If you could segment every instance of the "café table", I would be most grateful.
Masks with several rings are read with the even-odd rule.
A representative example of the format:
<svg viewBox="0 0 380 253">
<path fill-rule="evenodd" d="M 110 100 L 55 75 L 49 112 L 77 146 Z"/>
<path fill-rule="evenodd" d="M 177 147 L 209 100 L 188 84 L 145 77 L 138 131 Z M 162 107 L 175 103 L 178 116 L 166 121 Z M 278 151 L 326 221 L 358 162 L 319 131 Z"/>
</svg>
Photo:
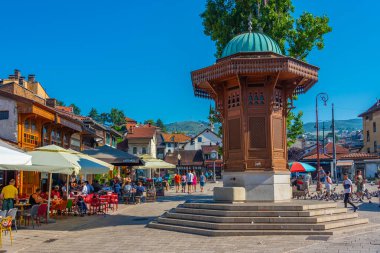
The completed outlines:
<svg viewBox="0 0 380 253">
<path fill-rule="evenodd" d="M 18 203 L 14 205 L 15 207 L 19 208 L 20 214 L 20 218 L 19 223 L 20 221 L 20 226 L 24 221 L 23 214 L 25 210 L 23 209 L 26 207 L 28 207 L 32 205 L 28 203 Z"/>
</svg>

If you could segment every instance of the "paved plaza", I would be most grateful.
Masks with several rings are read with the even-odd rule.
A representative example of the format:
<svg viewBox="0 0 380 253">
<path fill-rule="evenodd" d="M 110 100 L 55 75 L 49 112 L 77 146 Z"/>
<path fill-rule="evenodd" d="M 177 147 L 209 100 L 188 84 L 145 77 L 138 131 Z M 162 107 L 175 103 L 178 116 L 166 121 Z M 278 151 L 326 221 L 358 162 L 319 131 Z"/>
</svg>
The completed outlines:
<svg viewBox="0 0 380 253">
<path fill-rule="evenodd" d="M 340 232 L 333 236 L 269 236 L 247 237 L 208 237 L 146 228 L 147 223 L 163 213 L 190 199 L 204 200 L 211 199 L 213 184 L 208 184 L 207 191 L 190 195 L 184 194 L 178 194 L 171 192 L 154 203 L 147 203 L 139 205 L 120 205 L 119 210 L 105 217 L 101 215 L 81 217 L 58 217 L 56 224 L 45 224 L 37 229 L 22 229 L 14 233 L 14 245 L 10 246 L 9 237 L 4 237 L 2 252 L 137 252 L 233 252 L 334 252 L 380 252 L 380 209 L 377 202 L 372 204 L 365 203 L 360 206 L 360 217 L 369 217 L 371 224 Z"/>
</svg>

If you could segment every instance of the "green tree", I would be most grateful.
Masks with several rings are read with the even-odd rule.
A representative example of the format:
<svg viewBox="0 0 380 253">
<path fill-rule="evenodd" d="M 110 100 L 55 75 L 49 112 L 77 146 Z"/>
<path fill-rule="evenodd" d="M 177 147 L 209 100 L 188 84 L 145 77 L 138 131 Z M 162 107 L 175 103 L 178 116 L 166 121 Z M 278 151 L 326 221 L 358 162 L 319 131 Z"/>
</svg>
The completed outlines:
<svg viewBox="0 0 380 253">
<path fill-rule="evenodd" d="M 284 53 L 297 59 L 304 60 L 313 48 L 323 49 L 324 45 L 324 35 L 332 30 L 328 23 L 330 19 L 326 16 L 315 16 L 308 12 L 304 12 L 297 18 L 293 18 L 294 8 L 291 0 L 268 0 L 264 1 L 260 0 L 207 0 L 206 9 L 201 15 L 203 21 L 204 33 L 212 39 L 216 43 L 217 51 L 215 56 L 219 58 L 226 44 L 235 36 L 248 30 L 247 24 L 249 15 L 253 14 L 252 23 L 252 27 L 254 31 L 262 31 L 267 34 L 277 42 Z"/>
<path fill-rule="evenodd" d="M 111 122 L 110 118 L 110 114 L 106 113 L 101 113 L 99 116 L 99 120 L 98 122 L 104 125 L 105 124 L 109 123 Z"/>
<path fill-rule="evenodd" d="M 119 126 L 125 124 L 125 115 L 123 111 L 115 108 L 112 108 L 110 114 L 109 113 L 110 120 L 113 124 Z"/>
<path fill-rule="evenodd" d="M 293 145 L 296 141 L 298 137 L 304 133 L 303 123 L 302 120 L 303 112 L 301 112 L 301 111 L 296 114 L 294 112 L 290 111 L 287 118 L 287 146 L 289 147 Z"/>
<path fill-rule="evenodd" d="M 87 116 L 92 118 L 92 119 L 96 121 L 100 121 L 99 119 L 99 115 L 97 109 L 93 107 L 92 109 L 91 107 L 91 109 Z"/>
<path fill-rule="evenodd" d="M 56 105 L 61 106 L 65 106 L 65 103 L 64 102 L 60 100 L 56 100 Z"/>
<path fill-rule="evenodd" d="M 144 123 L 145 125 L 152 124 L 150 125 L 155 125 L 155 121 L 152 119 L 147 119 L 149 120 L 145 120 Z"/>
<path fill-rule="evenodd" d="M 68 106 L 73 108 L 73 113 L 77 115 L 80 115 L 81 111 L 79 107 L 72 103 L 73 104 L 71 104 Z"/>
<path fill-rule="evenodd" d="M 165 125 L 161 119 L 157 119 L 156 124 L 155 122 L 155 126 L 159 127 L 162 131 L 162 132 L 166 132 L 166 128 Z"/>
</svg>

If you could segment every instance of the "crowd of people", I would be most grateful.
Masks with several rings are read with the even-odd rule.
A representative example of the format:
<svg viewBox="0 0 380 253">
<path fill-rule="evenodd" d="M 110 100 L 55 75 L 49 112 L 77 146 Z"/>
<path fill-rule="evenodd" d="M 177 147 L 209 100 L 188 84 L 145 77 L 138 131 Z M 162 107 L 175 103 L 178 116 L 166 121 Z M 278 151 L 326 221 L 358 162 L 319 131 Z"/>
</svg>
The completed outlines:
<svg viewBox="0 0 380 253">
<path fill-rule="evenodd" d="M 176 193 L 180 192 L 185 193 L 187 188 L 187 193 L 190 194 L 197 191 L 197 187 L 198 181 L 199 179 L 200 190 L 200 192 L 204 192 L 204 188 L 207 180 L 207 178 L 202 171 L 200 175 L 199 174 L 199 178 L 198 177 L 194 170 L 189 170 L 187 173 L 183 171 L 182 175 L 178 173 L 174 175 L 174 184 L 176 192 Z"/>
</svg>

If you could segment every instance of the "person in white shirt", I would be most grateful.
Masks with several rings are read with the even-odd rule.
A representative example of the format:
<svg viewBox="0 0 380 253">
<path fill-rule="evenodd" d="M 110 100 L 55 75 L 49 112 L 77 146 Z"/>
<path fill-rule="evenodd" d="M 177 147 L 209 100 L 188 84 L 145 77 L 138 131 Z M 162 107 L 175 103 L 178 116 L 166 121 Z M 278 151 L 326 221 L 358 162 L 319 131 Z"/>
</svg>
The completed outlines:
<svg viewBox="0 0 380 253">
<path fill-rule="evenodd" d="M 352 194 L 353 188 L 352 190 L 353 186 L 352 182 L 349 178 L 348 180 L 348 175 L 346 172 L 344 175 L 343 188 L 344 186 L 344 204 L 346 209 L 347 207 L 347 203 L 351 205 L 354 209 L 354 211 L 355 213 L 358 209 L 358 207 L 353 204 L 350 200 L 350 195 Z"/>
<path fill-rule="evenodd" d="M 191 194 L 193 181 L 194 177 L 194 173 L 193 175 L 192 171 L 189 171 L 186 176 L 188 189 L 188 194 Z"/>
</svg>

